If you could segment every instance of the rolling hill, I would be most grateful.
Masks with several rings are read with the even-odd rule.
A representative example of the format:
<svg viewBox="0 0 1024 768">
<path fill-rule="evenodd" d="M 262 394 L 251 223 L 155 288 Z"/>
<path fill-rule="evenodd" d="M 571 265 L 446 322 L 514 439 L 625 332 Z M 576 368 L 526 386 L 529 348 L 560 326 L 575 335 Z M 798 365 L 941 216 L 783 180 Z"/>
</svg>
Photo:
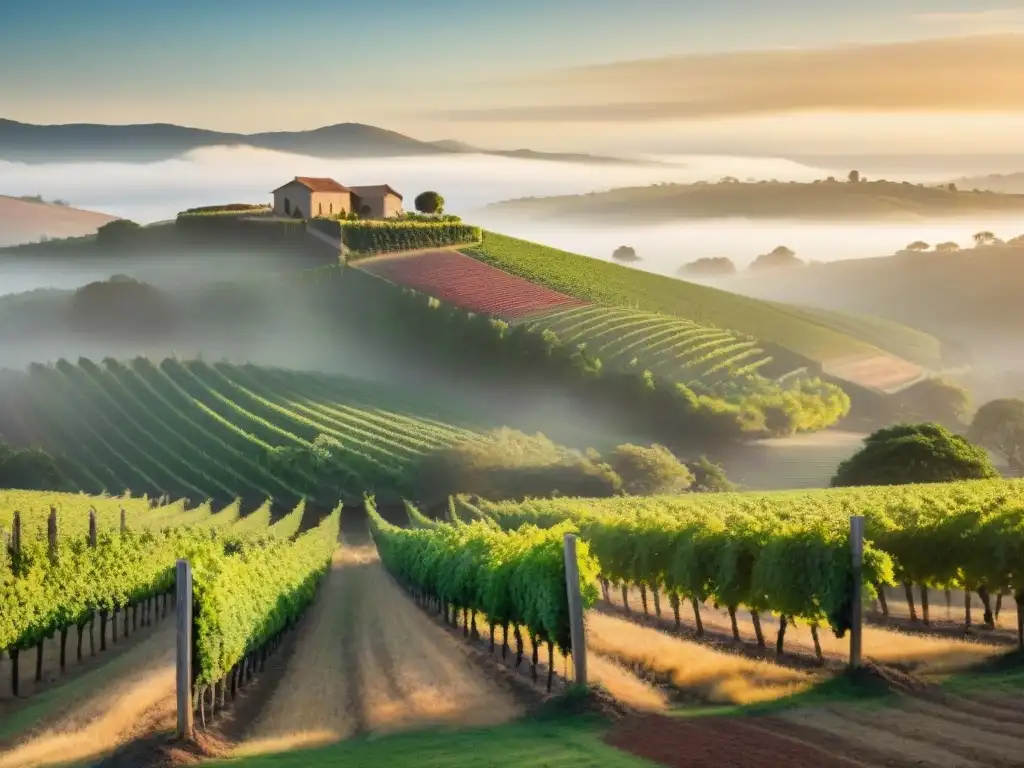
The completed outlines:
<svg viewBox="0 0 1024 768">
<path fill-rule="evenodd" d="M 92 234 L 102 225 L 119 217 L 63 205 L 0 195 L 0 247 L 41 240 L 44 236 L 50 238 L 75 237 Z"/>
<path fill-rule="evenodd" d="M 839 321 L 828 310 L 876 316 L 856 323 L 859 329 L 875 324 L 877 332 L 864 338 L 894 339 L 894 329 L 877 318 L 914 326 L 960 347 L 969 347 L 977 361 L 991 355 L 993 362 L 1009 363 L 1024 331 L 1024 314 L 1019 297 L 1024 289 L 1024 244 L 987 246 L 951 252 L 905 252 L 889 257 L 837 261 L 789 269 L 738 275 L 714 281 L 715 285 L 750 296 L 774 301 L 813 304 L 823 309 L 806 310 L 834 326 Z"/>
<path fill-rule="evenodd" d="M 887 353 L 926 367 L 938 366 L 937 343 L 926 334 L 900 327 L 901 334 L 880 334 L 876 322 L 861 323 L 854 317 L 829 318 L 791 306 L 756 300 L 715 288 L 653 274 L 491 232 L 486 232 L 479 247 L 464 250 L 466 254 L 507 272 L 576 298 L 605 306 L 634 309 L 678 317 L 703 325 L 732 330 L 785 350 L 817 364 L 833 361 L 871 358 Z"/>
<path fill-rule="evenodd" d="M 656 222 L 685 219 L 745 217 L 751 218 L 842 219 L 900 219 L 924 216 L 965 216 L 987 213 L 1024 214 L 1024 195 L 954 190 L 947 186 L 924 187 L 905 182 L 872 181 L 849 183 L 832 180 L 809 183 L 764 181 L 681 184 L 659 184 L 650 186 L 622 188 L 587 194 L 515 199 L 492 204 L 486 208 L 490 213 L 519 217 L 606 221 Z"/>
</svg>

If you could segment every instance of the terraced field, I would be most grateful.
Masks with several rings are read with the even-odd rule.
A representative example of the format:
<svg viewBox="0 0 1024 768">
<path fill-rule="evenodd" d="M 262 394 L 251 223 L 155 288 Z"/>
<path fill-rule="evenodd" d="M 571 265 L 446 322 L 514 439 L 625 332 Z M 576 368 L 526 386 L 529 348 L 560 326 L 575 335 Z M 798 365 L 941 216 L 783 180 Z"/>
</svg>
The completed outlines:
<svg viewBox="0 0 1024 768">
<path fill-rule="evenodd" d="M 277 504 L 294 505 L 303 497 L 326 496 L 359 499 L 365 491 L 408 492 L 410 470 L 423 455 L 473 433 L 465 427 L 427 416 L 431 407 L 353 379 L 239 365 L 166 359 L 157 364 L 141 358 L 128 363 L 80 361 L 77 365 L 63 362 L 51 367 L 35 365 L 25 374 L 6 374 L 0 384 L 0 432 L 15 445 L 34 445 L 63 456 L 64 471 L 78 490 L 94 493 L 168 495 L 200 501 L 209 498 L 224 502 L 240 497 L 249 504 L 273 497 Z M 290 452 L 312 454 L 325 440 L 329 451 L 329 477 L 302 464 L 281 464 Z"/>
<path fill-rule="evenodd" d="M 564 343 L 583 344 L 605 364 L 617 367 L 633 363 L 662 377 L 682 382 L 698 379 L 707 383 L 744 375 L 780 376 L 793 368 L 779 363 L 753 338 L 672 316 L 625 309 L 592 306 L 557 311 L 526 321 L 534 327 L 553 330 Z"/>
<path fill-rule="evenodd" d="M 897 327 L 906 332 L 897 338 L 893 333 L 880 334 L 876 323 L 861 323 L 857 317 L 835 313 L 825 316 L 786 305 L 752 299 L 717 289 L 661 276 L 491 232 L 485 232 L 481 244 L 463 252 L 485 263 L 522 278 L 581 300 L 612 307 L 629 307 L 672 315 L 703 325 L 730 329 L 820 363 L 834 359 L 879 355 L 883 350 L 899 357 L 908 357 L 915 351 L 905 348 L 904 339 L 913 337 L 918 354 L 927 345 L 923 340 L 927 335 L 894 324 L 889 331 Z"/>
</svg>

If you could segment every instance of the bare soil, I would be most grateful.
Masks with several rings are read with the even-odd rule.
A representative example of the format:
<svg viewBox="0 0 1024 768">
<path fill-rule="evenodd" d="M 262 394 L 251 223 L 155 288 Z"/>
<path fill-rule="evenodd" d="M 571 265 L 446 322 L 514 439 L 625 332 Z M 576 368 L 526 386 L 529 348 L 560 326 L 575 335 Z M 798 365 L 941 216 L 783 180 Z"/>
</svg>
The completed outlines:
<svg viewBox="0 0 1024 768">
<path fill-rule="evenodd" d="M 300 635 L 282 681 L 262 709 L 235 754 L 249 754 L 326 743 L 366 733 L 385 733 L 435 724 L 486 725 L 507 721 L 521 714 L 524 708 L 511 694 L 481 672 L 475 660 L 440 626 L 414 604 L 383 570 L 373 547 L 345 546 L 339 552 L 310 616 L 309 624 Z"/>
<path fill-rule="evenodd" d="M 123 613 L 117 616 L 117 643 L 114 642 L 113 622 L 108 620 L 106 630 L 106 651 L 100 651 L 100 623 L 98 617 L 92 626 L 84 627 L 82 644 L 83 654 L 81 662 L 77 660 L 77 630 L 73 627 L 68 633 L 66 642 L 65 667 L 62 675 L 60 668 L 60 650 L 59 633 L 43 642 L 43 678 L 41 682 L 35 682 L 36 649 L 32 648 L 21 652 L 19 662 L 19 698 L 13 697 L 11 676 L 12 668 L 9 654 L 0 654 L 0 717 L 18 710 L 29 704 L 33 696 L 77 678 L 82 674 L 112 660 L 146 639 L 164 620 L 157 609 L 155 622 L 151 626 L 131 629 L 126 639 L 123 630 Z M 173 617 L 168 609 L 171 622 Z"/>
<path fill-rule="evenodd" d="M 117 218 L 111 215 L 78 209 L 73 207 L 27 201 L 12 197 L 0 195 L 0 247 L 35 241 L 45 234 L 50 237 L 67 237 L 93 234 L 102 225 Z"/>
<path fill-rule="evenodd" d="M 94 673 L 97 678 L 88 685 L 76 686 L 56 710 L 0 753 L 0 768 L 24 768 L 98 757 L 125 743 L 166 724 L 174 716 L 174 622 L 165 621 L 142 641 Z"/>
</svg>

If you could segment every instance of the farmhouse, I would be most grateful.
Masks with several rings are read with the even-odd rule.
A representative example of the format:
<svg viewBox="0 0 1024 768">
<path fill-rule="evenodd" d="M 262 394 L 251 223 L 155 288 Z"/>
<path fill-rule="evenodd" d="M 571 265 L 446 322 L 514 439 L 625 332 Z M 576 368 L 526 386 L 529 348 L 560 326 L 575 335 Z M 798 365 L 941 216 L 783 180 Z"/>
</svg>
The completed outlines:
<svg viewBox="0 0 1024 768">
<path fill-rule="evenodd" d="M 402 196 L 387 184 L 347 187 L 330 178 L 297 177 L 273 191 L 274 202 L 273 208 L 276 215 L 297 218 L 311 218 L 319 216 L 332 216 L 354 212 L 366 218 L 387 218 L 402 214 Z"/>
</svg>

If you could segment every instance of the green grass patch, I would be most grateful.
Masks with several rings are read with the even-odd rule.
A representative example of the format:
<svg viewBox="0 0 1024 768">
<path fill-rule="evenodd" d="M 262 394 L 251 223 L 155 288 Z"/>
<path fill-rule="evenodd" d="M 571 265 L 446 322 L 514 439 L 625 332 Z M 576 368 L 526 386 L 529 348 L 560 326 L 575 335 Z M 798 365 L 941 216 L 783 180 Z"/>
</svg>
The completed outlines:
<svg viewBox="0 0 1024 768">
<path fill-rule="evenodd" d="M 249 768 L 303 768 L 307 766 L 357 768 L 414 766 L 418 768 L 477 768 L 482 765 L 499 765 L 503 768 L 559 768 L 563 766 L 575 768 L 637 768 L 655 765 L 604 744 L 601 739 L 606 725 L 590 718 L 552 720 L 527 719 L 492 728 L 461 731 L 435 729 L 385 737 L 365 737 L 322 748 L 244 758 L 214 763 Z"/>
</svg>

